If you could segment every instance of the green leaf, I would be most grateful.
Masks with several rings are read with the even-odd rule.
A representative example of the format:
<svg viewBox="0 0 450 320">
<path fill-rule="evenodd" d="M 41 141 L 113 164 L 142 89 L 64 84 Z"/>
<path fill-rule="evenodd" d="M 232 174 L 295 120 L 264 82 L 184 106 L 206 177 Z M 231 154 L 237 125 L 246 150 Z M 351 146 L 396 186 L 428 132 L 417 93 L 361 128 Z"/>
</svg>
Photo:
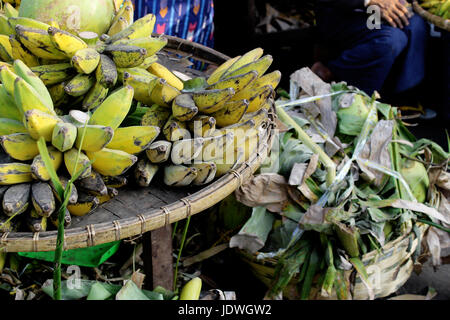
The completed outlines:
<svg viewBox="0 0 450 320">
<path fill-rule="evenodd" d="M 87 300 L 105 300 L 112 296 L 112 293 L 105 288 L 102 283 L 98 282 L 95 282 L 91 287 L 91 288 L 87 297 Z"/>
<path fill-rule="evenodd" d="M 361 260 L 358 258 L 354 257 L 349 259 L 350 262 L 354 267 L 361 279 L 364 284 L 368 290 L 369 296 L 369 297 L 372 301 L 374 298 L 374 293 L 369 282 L 369 278 L 365 267 Z"/>
<path fill-rule="evenodd" d="M 318 249 L 315 247 L 312 252 L 309 261 L 308 266 L 303 283 L 300 294 L 300 299 L 303 300 L 307 300 L 309 297 L 313 280 L 315 276 L 319 266 L 321 259 Z"/>
<path fill-rule="evenodd" d="M 200 90 L 205 89 L 208 85 L 207 81 L 205 77 L 198 77 L 185 81 L 184 80 L 184 85 L 183 92 L 191 92 Z"/>
</svg>

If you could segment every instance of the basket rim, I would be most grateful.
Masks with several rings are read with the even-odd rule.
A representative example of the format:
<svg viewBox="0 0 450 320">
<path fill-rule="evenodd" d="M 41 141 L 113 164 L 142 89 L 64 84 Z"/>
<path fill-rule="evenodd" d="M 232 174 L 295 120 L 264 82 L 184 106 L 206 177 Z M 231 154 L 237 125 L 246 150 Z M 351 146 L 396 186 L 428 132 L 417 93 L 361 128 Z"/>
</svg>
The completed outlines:
<svg viewBox="0 0 450 320">
<path fill-rule="evenodd" d="M 449 32 L 450 32 L 450 19 L 445 19 L 439 16 L 433 14 L 429 12 L 420 6 L 420 4 L 415 0 L 414 0 L 412 4 L 415 12 L 424 18 L 424 19 L 438 27 Z"/>
<path fill-rule="evenodd" d="M 255 172 L 264 161 L 271 148 L 274 136 L 273 130 L 276 126 L 275 121 L 276 116 L 273 107 L 269 112 L 267 134 L 264 141 L 260 143 L 257 151 L 252 154 L 248 160 L 235 169 L 228 172 L 223 176 L 205 187 L 188 196 L 166 205 L 134 216 L 101 223 L 91 224 L 84 227 L 78 227 L 65 230 L 64 243 L 64 250 L 83 248 L 134 237 L 165 226 L 201 212 L 216 204 L 230 194 Z M 24 252 L 53 251 L 56 247 L 57 230 L 41 232 L 10 232 L 0 233 L 0 250 L 4 252 Z M 194 59 L 213 64 L 219 64 L 229 59 L 229 57 L 211 48 L 173 36 L 164 35 L 168 40 L 168 45 L 162 50 L 191 55 Z M 201 201 L 208 197 L 211 205 L 205 206 Z"/>
</svg>

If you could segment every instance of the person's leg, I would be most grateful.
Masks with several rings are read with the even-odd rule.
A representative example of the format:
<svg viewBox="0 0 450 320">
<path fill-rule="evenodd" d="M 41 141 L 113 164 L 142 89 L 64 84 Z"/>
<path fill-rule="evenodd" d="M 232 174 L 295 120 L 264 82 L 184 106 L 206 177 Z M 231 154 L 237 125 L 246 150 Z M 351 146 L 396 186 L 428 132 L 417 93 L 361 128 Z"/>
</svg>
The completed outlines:
<svg viewBox="0 0 450 320">
<path fill-rule="evenodd" d="M 334 75 L 340 80 L 346 81 L 349 84 L 357 87 L 370 95 L 375 91 L 380 91 L 396 59 L 406 47 L 408 43 L 408 36 L 400 29 L 391 27 L 386 25 L 382 25 L 381 29 L 367 30 L 364 35 L 354 46 L 343 51 L 338 58 L 328 62 L 328 66 Z"/>
</svg>

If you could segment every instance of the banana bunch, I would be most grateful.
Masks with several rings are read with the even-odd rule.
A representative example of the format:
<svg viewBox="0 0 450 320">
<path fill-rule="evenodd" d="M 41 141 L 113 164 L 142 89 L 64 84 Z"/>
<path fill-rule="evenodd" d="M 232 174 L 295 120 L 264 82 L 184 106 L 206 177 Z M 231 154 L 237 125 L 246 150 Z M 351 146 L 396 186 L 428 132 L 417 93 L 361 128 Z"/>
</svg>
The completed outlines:
<svg viewBox="0 0 450 320">
<path fill-rule="evenodd" d="M 423 8 L 433 14 L 441 17 L 444 19 L 450 19 L 450 0 L 422 0 L 420 4 Z"/>
</svg>

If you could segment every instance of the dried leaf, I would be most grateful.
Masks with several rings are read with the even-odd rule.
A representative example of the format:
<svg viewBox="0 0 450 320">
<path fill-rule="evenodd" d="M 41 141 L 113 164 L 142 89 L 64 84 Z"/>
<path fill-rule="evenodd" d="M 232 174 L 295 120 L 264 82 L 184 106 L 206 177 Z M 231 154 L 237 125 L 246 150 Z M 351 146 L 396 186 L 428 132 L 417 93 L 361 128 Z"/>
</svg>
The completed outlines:
<svg viewBox="0 0 450 320">
<path fill-rule="evenodd" d="M 291 185 L 301 185 L 303 181 L 303 178 L 304 176 L 308 165 L 305 163 L 295 163 L 290 174 L 288 184 Z"/>
<path fill-rule="evenodd" d="M 323 208 L 313 203 L 308 209 L 301 219 L 300 222 L 300 226 L 305 230 L 314 230 L 320 232 L 331 233 L 331 223 L 325 220 L 326 215 L 331 208 Z"/>
<path fill-rule="evenodd" d="M 437 229 L 433 227 L 430 227 L 427 233 L 426 238 L 426 242 L 432 258 L 432 262 L 433 266 L 439 266 L 441 263 L 441 250 L 439 236 L 435 230 Z"/>
</svg>

